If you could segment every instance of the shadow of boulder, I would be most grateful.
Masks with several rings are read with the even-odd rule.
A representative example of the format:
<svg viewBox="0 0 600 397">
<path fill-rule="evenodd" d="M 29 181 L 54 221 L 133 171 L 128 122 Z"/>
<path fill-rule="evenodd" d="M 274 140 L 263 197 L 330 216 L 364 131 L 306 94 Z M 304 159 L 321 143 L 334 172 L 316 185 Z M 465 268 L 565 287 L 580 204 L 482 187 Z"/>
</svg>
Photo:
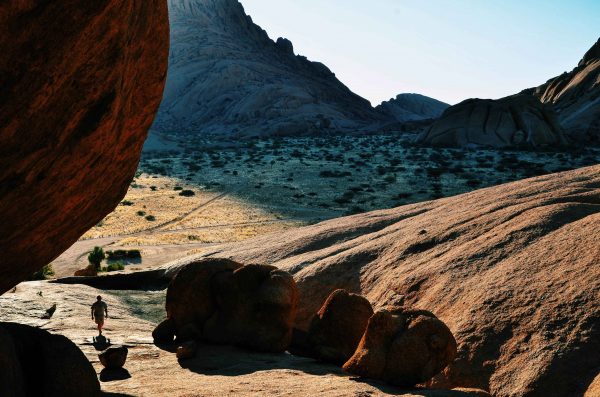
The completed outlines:
<svg viewBox="0 0 600 397">
<path fill-rule="evenodd" d="M 127 369 L 122 368 L 116 369 L 112 369 L 104 368 L 100 373 L 99 379 L 103 382 L 107 382 L 132 378 L 130 374 Z"/>
</svg>

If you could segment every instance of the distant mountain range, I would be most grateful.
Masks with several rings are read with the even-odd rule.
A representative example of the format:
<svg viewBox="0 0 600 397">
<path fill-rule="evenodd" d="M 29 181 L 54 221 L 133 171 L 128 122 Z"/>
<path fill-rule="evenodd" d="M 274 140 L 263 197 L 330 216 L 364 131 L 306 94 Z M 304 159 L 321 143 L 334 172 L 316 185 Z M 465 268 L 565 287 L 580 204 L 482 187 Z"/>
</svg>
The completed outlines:
<svg viewBox="0 0 600 397">
<path fill-rule="evenodd" d="M 541 85 L 498 100 L 470 99 L 453 106 L 419 94 L 402 94 L 375 107 L 344 85 L 327 66 L 295 54 L 292 43 L 283 37 L 273 41 L 262 28 L 255 24 L 237 0 L 168 0 L 171 29 L 171 44 L 168 75 L 162 103 L 153 126 L 157 132 L 183 132 L 240 136 L 259 135 L 292 135 L 389 130 L 421 130 L 417 141 L 423 144 L 455 147 L 472 146 L 535 148 L 566 146 L 572 144 L 600 144 L 600 40 L 586 53 L 576 68 Z"/>
<path fill-rule="evenodd" d="M 217 134 L 265 135 L 293 135 L 334 131 L 351 131 L 376 128 L 399 122 L 436 118 L 448 105 L 428 97 L 415 94 L 403 94 L 375 108 L 365 99 L 352 92 L 322 63 L 309 61 L 306 57 L 294 54 L 292 42 L 282 37 L 274 41 L 245 13 L 242 5 L 237 0 L 168 0 L 171 29 L 171 46 L 168 77 L 162 104 L 152 128 L 159 131 L 184 131 Z"/>
<path fill-rule="evenodd" d="M 418 141 L 424 144 L 461 147 L 471 145 L 481 146 L 538 148 L 562 146 L 572 144 L 600 144 L 600 40 L 598 40 L 586 54 L 572 71 L 551 79 L 540 86 L 524 90 L 518 94 L 497 100 L 469 99 L 447 109 L 442 116 L 418 137 Z"/>
</svg>

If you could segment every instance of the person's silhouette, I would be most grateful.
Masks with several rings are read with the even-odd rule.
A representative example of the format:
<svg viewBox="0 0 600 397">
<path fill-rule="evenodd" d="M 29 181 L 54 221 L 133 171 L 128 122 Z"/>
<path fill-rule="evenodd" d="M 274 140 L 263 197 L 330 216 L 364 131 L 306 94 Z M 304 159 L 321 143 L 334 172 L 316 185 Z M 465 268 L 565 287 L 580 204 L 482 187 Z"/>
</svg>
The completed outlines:
<svg viewBox="0 0 600 397">
<path fill-rule="evenodd" d="M 102 329 L 104 324 L 105 318 L 108 318 L 107 304 L 102 301 L 102 296 L 97 296 L 97 301 L 92 304 L 91 309 L 92 320 L 95 320 L 100 335 L 102 335 Z"/>
</svg>

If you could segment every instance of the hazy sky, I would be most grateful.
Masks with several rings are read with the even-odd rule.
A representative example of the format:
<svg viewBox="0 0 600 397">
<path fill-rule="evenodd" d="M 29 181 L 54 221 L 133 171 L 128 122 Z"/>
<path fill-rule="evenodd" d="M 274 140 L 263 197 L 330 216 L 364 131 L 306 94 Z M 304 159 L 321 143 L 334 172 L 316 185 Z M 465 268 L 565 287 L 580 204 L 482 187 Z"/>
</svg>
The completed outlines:
<svg viewBox="0 0 600 397">
<path fill-rule="evenodd" d="M 453 104 L 470 97 L 499 98 L 542 83 L 553 76 L 572 69 L 587 50 L 600 37 L 600 0 L 321 0 L 241 0 L 247 12 L 274 40 L 281 35 L 293 41 L 295 52 L 324 63 L 353 91 L 369 100 L 375 105 L 402 92 L 418 92 Z"/>
</svg>

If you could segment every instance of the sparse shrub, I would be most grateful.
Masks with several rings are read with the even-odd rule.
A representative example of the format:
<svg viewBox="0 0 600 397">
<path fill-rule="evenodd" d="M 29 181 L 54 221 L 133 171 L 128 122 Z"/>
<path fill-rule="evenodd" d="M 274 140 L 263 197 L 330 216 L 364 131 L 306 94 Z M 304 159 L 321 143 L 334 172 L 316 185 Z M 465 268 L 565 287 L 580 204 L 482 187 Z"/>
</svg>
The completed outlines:
<svg viewBox="0 0 600 397">
<path fill-rule="evenodd" d="M 180 191 L 184 189 L 180 186 L 175 186 L 174 189 L 176 191 Z"/>
<path fill-rule="evenodd" d="M 46 265 L 36 272 L 32 274 L 29 280 L 43 280 L 47 279 L 51 277 L 55 274 L 51 264 L 47 264 L 49 265 Z"/>
<path fill-rule="evenodd" d="M 337 171 L 324 170 L 319 173 L 320 178 L 321 177 L 338 178 L 349 176 L 353 175 L 350 172 L 346 171 L 343 172 Z"/>
<path fill-rule="evenodd" d="M 100 265 L 102 260 L 105 258 L 105 254 L 103 248 L 97 246 L 89 253 L 87 258 L 90 264 L 94 265 L 96 269 L 100 269 Z"/>
<path fill-rule="evenodd" d="M 395 175 L 389 175 L 384 178 L 385 183 L 386 182 L 389 183 L 393 183 L 397 180 Z"/>
<path fill-rule="evenodd" d="M 121 205 L 126 206 L 130 206 L 134 205 L 133 201 L 125 200 L 121 202 Z"/>
<path fill-rule="evenodd" d="M 150 188 L 152 191 L 156 191 L 157 189 L 157 187 L 155 186 L 150 186 Z"/>
<path fill-rule="evenodd" d="M 119 262 L 114 262 L 109 264 L 101 269 L 101 271 L 107 272 L 123 270 L 125 269 L 125 263 L 121 261 L 117 261 Z"/>
<path fill-rule="evenodd" d="M 131 250 L 122 250 L 106 251 L 106 258 L 109 260 L 132 259 L 137 259 L 141 258 L 141 253 L 138 249 L 135 249 Z"/>
<path fill-rule="evenodd" d="M 156 220 L 155 216 L 151 215 L 147 215 L 146 217 L 145 215 L 145 219 L 148 221 L 154 221 Z"/>
<path fill-rule="evenodd" d="M 188 197 L 195 196 L 195 192 L 191 190 L 183 190 L 178 194 L 181 196 Z"/>
<path fill-rule="evenodd" d="M 138 211 L 135 213 L 139 216 L 145 216 L 146 214 L 146 212 L 144 211 Z"/>
</svg>

